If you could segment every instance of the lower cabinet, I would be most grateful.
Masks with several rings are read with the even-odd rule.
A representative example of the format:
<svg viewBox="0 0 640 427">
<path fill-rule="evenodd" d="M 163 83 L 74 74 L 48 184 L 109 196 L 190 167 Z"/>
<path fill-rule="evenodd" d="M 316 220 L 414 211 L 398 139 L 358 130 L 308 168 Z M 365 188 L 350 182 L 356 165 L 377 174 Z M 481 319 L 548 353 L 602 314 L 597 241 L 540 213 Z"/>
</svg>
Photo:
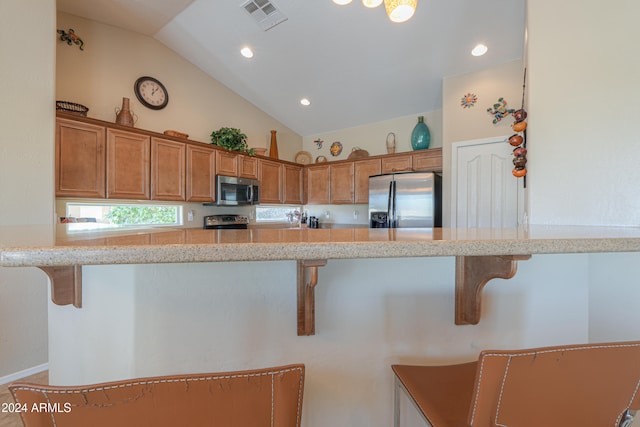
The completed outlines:
<svg viewBox="0 0 640 427">
<path fill-rule="evenodd" d="M 282 164 L 278 162 L 266 160 L 260 160 L 258 167 L 260 186 L 260 203 L 271 203 L 278 204 L 283 202 L 282 190 L 283 174 Z"/>
<path fill-rule="evenodd" d="M 150 199 L 150 136 L 114 129 L 107 129 L 107 197 L 117 199 L 129 199 L 146 200 Z"/>
<path fill-rule="evenodd" d="M 206 147 L 200 147 L 191 145 L 187 145 L 186 150 L 186 201 L 191 202 L 215 202 L 216 150 Z"/>
<path fill-rule="evenodd" d="M 186 148 L 184 143 L 177 142 L 158 138 L 151 138 L 151 200 L 185 201 L 185 156 Z"/>
</svg>

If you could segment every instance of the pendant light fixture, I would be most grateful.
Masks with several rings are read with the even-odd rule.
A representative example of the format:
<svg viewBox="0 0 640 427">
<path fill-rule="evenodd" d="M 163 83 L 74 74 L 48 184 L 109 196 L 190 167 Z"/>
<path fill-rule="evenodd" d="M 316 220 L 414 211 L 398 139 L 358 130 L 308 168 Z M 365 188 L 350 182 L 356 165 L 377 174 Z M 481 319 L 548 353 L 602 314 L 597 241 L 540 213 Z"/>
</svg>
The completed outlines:
<svg viewBox="0 0 640 427">
<path fill-rule="evenodd" d="M 412 17 L 415 12 L 417 5 L 417 0 L 384 0 L 385 8 L 388 16 L 391 21 L 396 23 L 400 23 L 404 22 L 408 20 Z"/>
<path fill-rule="evenodd" d="M 399 23 L 406 22 L 414 15 L 417 5 L 418 0 L 362 0 L 363 5 L 368 8 L 373 8 L 377 7 L 384 2 L 387 15 L 392 22 Z M 333 2 L 339 5 L 348 5 L 353 0 L 333 0 Z"/>
<path fill-rule="evenodd" d="M 378 7 L 381 4 L 383 0 L 362 0 L 362 2 L 365 7 L 372 8 Z"/>
</svg>

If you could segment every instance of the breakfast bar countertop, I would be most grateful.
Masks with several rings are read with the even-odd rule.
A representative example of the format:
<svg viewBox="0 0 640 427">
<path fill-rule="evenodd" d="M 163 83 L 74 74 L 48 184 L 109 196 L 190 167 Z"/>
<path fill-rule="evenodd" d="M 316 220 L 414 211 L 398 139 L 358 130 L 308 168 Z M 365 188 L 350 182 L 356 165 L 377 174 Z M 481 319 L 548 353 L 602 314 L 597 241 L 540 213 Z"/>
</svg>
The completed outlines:
<svg viewBox="0 0 640 427">
<path fill-rule="evenodd" d="M 68 232 L 65 225 L 58 225 L 57 230 L 44 226 L 22 226 L 0 227 L 0 267 L 36 266 L 45 267 L 83 265 L 211 262 L 287 260 L 376 258 L 510 255 L 616 252 L 640 252 L 640 227 L 537 226 L 500 229 L 393 229 L 339 228 L 317 229 L 300 228 L 229 230 L 205 230 L 197 228 L 157 228 L 125 232 Z"/>
</svg>

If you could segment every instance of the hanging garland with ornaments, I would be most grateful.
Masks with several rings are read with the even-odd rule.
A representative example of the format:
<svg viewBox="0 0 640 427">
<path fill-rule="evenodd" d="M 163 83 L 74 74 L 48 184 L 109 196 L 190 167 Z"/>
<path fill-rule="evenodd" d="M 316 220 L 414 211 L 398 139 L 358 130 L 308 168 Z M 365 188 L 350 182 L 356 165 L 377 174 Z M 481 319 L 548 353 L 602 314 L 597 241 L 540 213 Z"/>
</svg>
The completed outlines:
<svg viewBox="0 0 640 427">
<path fill-rule="evenodd" d="M 521 109 L 514 111 L 512 114 L 515 120 L 512 126 L 515 133 L 508 139 L 510 145 L 514 147 L 513 152 L 513 160 L 514 168 L 511 173 L 516 177 L 525 177 L 527 173 L 526 165 L 527 161 L 526 134 L 527 122 L 525 121 L 527 117 L 527 113 L 524 109 L 526 78 L 526 68 L 524 74 L 522 104 Z"/>
</svg>

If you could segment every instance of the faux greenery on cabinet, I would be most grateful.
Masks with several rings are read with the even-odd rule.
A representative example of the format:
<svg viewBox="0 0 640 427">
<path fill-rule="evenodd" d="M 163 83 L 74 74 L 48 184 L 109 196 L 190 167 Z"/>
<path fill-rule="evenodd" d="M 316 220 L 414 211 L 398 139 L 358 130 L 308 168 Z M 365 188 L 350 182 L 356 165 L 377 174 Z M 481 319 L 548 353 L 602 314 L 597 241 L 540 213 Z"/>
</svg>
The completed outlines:
<svg viewBox="0 0 640 427">
<path fill-rule="evenodd" d="M 246 141 L 247 139 L 246 135 L 238 129 L 234 128 L 223 127 L 218 130 L 211 133 L 211 143 L 231 151 L 237 151 L 244 152 L 250 155 L 255 155 L 255 151 L 251 148 L 249 148 Z"/>
</svg>

